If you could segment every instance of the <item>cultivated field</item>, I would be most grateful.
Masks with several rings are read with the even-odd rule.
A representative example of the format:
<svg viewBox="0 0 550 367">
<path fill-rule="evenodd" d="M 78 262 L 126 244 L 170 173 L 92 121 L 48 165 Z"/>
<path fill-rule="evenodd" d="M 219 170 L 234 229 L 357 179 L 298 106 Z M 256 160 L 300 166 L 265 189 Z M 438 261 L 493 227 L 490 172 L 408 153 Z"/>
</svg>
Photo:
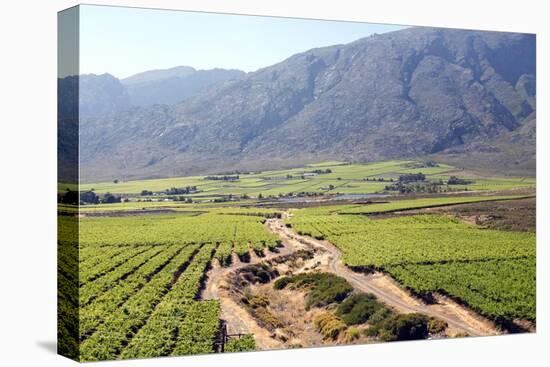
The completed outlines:
<svg viewBox="0 0 550 367">
<path fill-rule="evenodd" d="M 439 295 L 449 296 L 462 307 L 497 325 L 492 330 L 506 332 L 534 328 L 536 321 L 535 298 L 535 269 L 536 257 L 534 229 L 505 230 L 482 224 L 491 222 L 490 213 L 499 204 L 502 222 L 509 204 L 511 213 L 521 200 L 533 200 L 535 179 L 486 177 L 443 164 L 409 161 L 391 161 L 367 164 L 328 162 L 287 170 L 108 183 L 92 183 L 80 186 L 80 193 L 93 191 L 101 203 L 59 204 L 59 220 L 79 232 L 59 234 L 60 313 L 79 319 L 79 323 L 60 323 L 60 349 L 79 349 L 83 361 L 236 351 L 291 346 L 288 341 L 300 339 L 300 346 L 402 340 L 389 325 L 393 322 L 401 325 L 399 306 L 360 292 L 378 283 L 363 283 L 362 273 L 382 272 L 398 283 L 394 290 L 419 299 L 413 308 L 427 313 L 414 322 L 433 322 L 434 316 L 444 315 L 421 303 L 434 303 Z M 340 259 L 348 270 L 337 273 L 345 279 L 328 275 L 307 275 L 274 293 L 273 284 L 283 277 L 304 273 L 334 272 Z M 293 311 L 304 316 L 299 326 L 308 332 L 292 338 L 284 326 Z M 283 297 L 293 297 L 294 292 L 303 292 L 322 301 L 306 305 Z M 444 334 L 442 326 L 416 337 L 444 337 L 458 332 Z M 355 304 L 381 314 L 371 318 L 370 312 L 348 315 Z M 463 214 L 470 206 L 476 208 L 473 222 L 464 220 Z M 118 196 L 121 202 L 102 203 L 107 193 Z M 276 312 L 275 299 L 280 307 L 303 307 Z M 207 283 L 214 281 L 222 283 L 209 284 L 209 297 L 202 297 Z M 338 325 L 339 330 L 327 332 L 327 325 Z M 467 324 L 464 329 L 473 330 L 476 326 Z M 318 241 L 308 245 L 308 237 Z M 334 244 L 338 256 L 331 252 Z M 485 329 L 476 329 L 481 336 Z"/>
<path fill-rule="evenodd" d="M 453 175 L 473 180 L 468 184 L 445 185 L 448 190 L 503 190 L 515 188 L 534 187 L 535 179 L 528 177 L 519 177 L 499 178 L 481 175 L 444 164 L 438 164 L 431 168 L 414 161 L 388 161 L 368 164 L 351 164 L 343 162 L 330 162 L 310 165 L 300 168 L 274 171 L 230 173 L 224 175 L 240 177 L 236 181 L 208 180 L 201 176 L 144 180 L 95 183 L 88 183 L 80 186 L 80 191 L 93 190 L 97 193 L 105 193 L 135 195 L 139 194 L 144 190 L 159 192 L 174 187 L 196 186 L 200 190 L 187 196 L 208 199 L 221 195 L 246 195 L 255 197 L 261 194 L 265 197 L 304 192 L 319 193 L 370 194 L 383 192 L 386 186 L 401 175 L 409 173 L 423 173 L 429 181 L 446 180 Z M 330 184 L 335 187 L 329 190 Z"/>
</svg>

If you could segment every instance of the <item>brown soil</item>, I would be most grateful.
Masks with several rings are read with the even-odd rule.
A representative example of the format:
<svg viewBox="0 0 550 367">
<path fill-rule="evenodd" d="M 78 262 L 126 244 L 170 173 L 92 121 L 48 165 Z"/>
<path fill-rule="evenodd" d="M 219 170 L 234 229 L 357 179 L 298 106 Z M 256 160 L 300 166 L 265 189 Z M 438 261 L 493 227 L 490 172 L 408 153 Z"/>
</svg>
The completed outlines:
<svg viewBox="0 0 550 367">
<path fill-rule="evenodd" d="M 463 204 L 439 208 L 429 208 L 412 211 L 406 214 L 438 213 L 451 216 L 461 220 L 469 224 L 491 229 L 517 231 L 536 232 L 536 198 L 529 198 L 527 199 Z"/>
</svg>

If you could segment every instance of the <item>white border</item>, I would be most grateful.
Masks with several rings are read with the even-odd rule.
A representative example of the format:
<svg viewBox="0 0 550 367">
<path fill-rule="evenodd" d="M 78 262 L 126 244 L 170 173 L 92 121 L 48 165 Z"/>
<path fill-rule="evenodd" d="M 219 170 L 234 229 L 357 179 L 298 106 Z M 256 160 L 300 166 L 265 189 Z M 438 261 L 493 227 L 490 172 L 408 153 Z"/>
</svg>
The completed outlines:
<svg viewBox="0 0 550 367">
<path fill-rule="evenodd" d="M 0 144 L 2 168 L 0 207 L 2 218 L 0 249 L 1 292 L 0 307 L 0 361 L 2 365 L 62 366 L 75 364 L 51 352 L 56 335 L 56 218 L 55 214 L 56 162 L 56 12 L 78 3 L 65 0 L 12 1 L 1 3 L 0 15 L 2 90 Z M 547 107 L 541 102 L 549 99 L 549 28 L 544 1 L 524 0 L 515 2 L 467 0 L 447 2 L 439 0 L 352 1 L 290 0 L 116 0 L 97 0 L 95 4 L 136 6 L 174 9 L 341 20 L 537 33 L 538 92 L 538 209 L 538 331 L 536 335 L 525 335 L 400 343 L 207 356 L 167 358 L 148 360 L 99 363 L 95 365 L 142 366 L 289 366 L 338 366 L 342 365 L 403 366 L 443 365 L 447 366 L 494 365 L 542 365 L 548 358 L 543 346 L 549 345 L 548 304 L 548 253 L 544 245 L 549 243 L 548 231 L 542 221 L 548 222 L 548 195 L 543 190 L 548 180 L 548 153 L 549 130 L 545 120 Z"/>
</svg>

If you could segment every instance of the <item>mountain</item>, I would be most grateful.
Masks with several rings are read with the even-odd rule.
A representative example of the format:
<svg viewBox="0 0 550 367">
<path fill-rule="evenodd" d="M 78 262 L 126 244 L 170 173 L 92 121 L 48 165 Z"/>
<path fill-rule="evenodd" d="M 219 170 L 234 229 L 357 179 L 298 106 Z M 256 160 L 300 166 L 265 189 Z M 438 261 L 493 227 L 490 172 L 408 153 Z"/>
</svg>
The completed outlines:
<svg viewBox="0 0 550 367">
<path fill-rule="evenodd" d="M 223 83 L 228 80 L 238 78 L 246 74 L 239 70 L 227 70 L 223 69 L 203 70 L 195 70 L 193 67 L 181 66 L 171 69 L 147 71 L 121 80 L 129 96 L 131 104 L 135 106 L 147 106 L 155 104 L 174 104 L 180 102 L 193 95 L 211 86 Z"/>
<path fill-rule="evenodd" d="M 525 34 L 459 30 L 416 27 L 369 37 L 347 44 L 314 49 L 293 56 L 277 64 L 207 88 L 178 104 L 135 108 L 108 116 L 81 121 L 81 177 L 85 180 L 170 176 L 241 169 L 261 169 L 285 167 L 327 159 L 338 159 L 362 162 L 407 157 L 430 156 L 457 161 L 463 166 L 477 166 L 480 157 L 498 162 L 498 166 L 482 161 L 491 168 L 534 171 L 536 98 L 535 35 Z"/>
<path fill-rule="evenodd" d="M 83 74 L 77 78 L 73 76 L 63 78 L 58 80 L 59 91 L 63 94 L 63 90 L 74 91 L 73 96 L 68 95 L 59 99 L 60 109 L 75 108 L 76 104 L 71 98 L 77 98 L 79 102 L 79 112 L 81 117 L 103 117 L 118 112 L 125 111 L 134 106 L 149 106 L 155 104 L 175 104 L 207 88 L 244 75 L 246 74 L 239 70 L 214 69 L 210 70 L 199 70 L 186 66 L 181 66 L 170 69 L 146 71 L 121 80 L 107 73 L 99 75 L 93 74 Z M 79 83 L 77 90 L 72 86 L 75 82 Z"/>
<path fill-rule="evenodd" d="M 130 105 L 130 99 L 125 89 L 118 79 L 106 73 L 101 75 L 89 74 L 81 75 L 79 79 L 79 110 L 81 116 L 102 116 L 127 109 Z"/>
<path fill-rule="evenodd" d="M 188 76 L 192 74 L 197 71 L 193 67 L 185 66 L 178 66 L 171 68 L 167 69 L 163 69 L 151 70 L 139 73 L 123 79 L 121 80 L 123 84 L 127 85 L 132 85 L 150 82 L 154 82 L 160 80 L 174 78 L 183 78 Z"/>
</svg>

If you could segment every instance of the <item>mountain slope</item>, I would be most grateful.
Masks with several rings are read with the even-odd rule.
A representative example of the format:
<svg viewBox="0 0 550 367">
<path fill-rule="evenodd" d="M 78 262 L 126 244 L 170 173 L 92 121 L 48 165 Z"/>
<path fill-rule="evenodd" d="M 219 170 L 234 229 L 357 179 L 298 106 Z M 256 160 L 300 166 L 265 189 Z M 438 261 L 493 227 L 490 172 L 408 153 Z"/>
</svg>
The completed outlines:
<svg viewBox="0 0 550 367">
<path fill-rule="evenodd" d="M 170 69 L 149 71 L 132 76 L 121 80 L 129 96 L 131 104 L 135 106 L 147 106 L 155 104 L 174 104 L 182 101 L 194 94 L 214 85 L 223 83 L 228 80 L 237 78 L 243 76 L 245 73 L 239 70 L 226 70 L 222 69 L 204 70 L 196 70 L 193 68 L 185 66 L 182 66 Z"/>
<path fill-rule="evenodd" d="M 372 36 L 349 44 L 316 49 L 295 55 L 277 64 L 209 88 L 174 106 L 157 106 L 135 109 L 106 118 L 90 119 L 82 123 L 81 172 L 85 180 L 166 176 L 242 168 L 253 169 L 275 168 L 324 159 L 367 161 L 435 154 L 439 157 L 474 156 L 476 151 L 489 151 L 501 162 L 519 167 L 532 167 L 534 157 L 535 101 L 535 35 L 426 28 L 410 28 L 400 31 Z M 509 145 L 522 146 L 521 154 L 511 159 L 506 158 Z M 527 123 L 533 133 L 519 133 Z M 103 163 L 106 158 L 110 162 L 107 168 Z"/>
<path fill-rule="evenodd" d="M 125 89 L 118 79 L 111 75 L 106 73 L 101 75 L 87 74 L 79 76 L 79 110 L 81 116 L 104 116 L 113 113 L 125 110 L 130 107 L 130 99 Z"/>
</svg>

